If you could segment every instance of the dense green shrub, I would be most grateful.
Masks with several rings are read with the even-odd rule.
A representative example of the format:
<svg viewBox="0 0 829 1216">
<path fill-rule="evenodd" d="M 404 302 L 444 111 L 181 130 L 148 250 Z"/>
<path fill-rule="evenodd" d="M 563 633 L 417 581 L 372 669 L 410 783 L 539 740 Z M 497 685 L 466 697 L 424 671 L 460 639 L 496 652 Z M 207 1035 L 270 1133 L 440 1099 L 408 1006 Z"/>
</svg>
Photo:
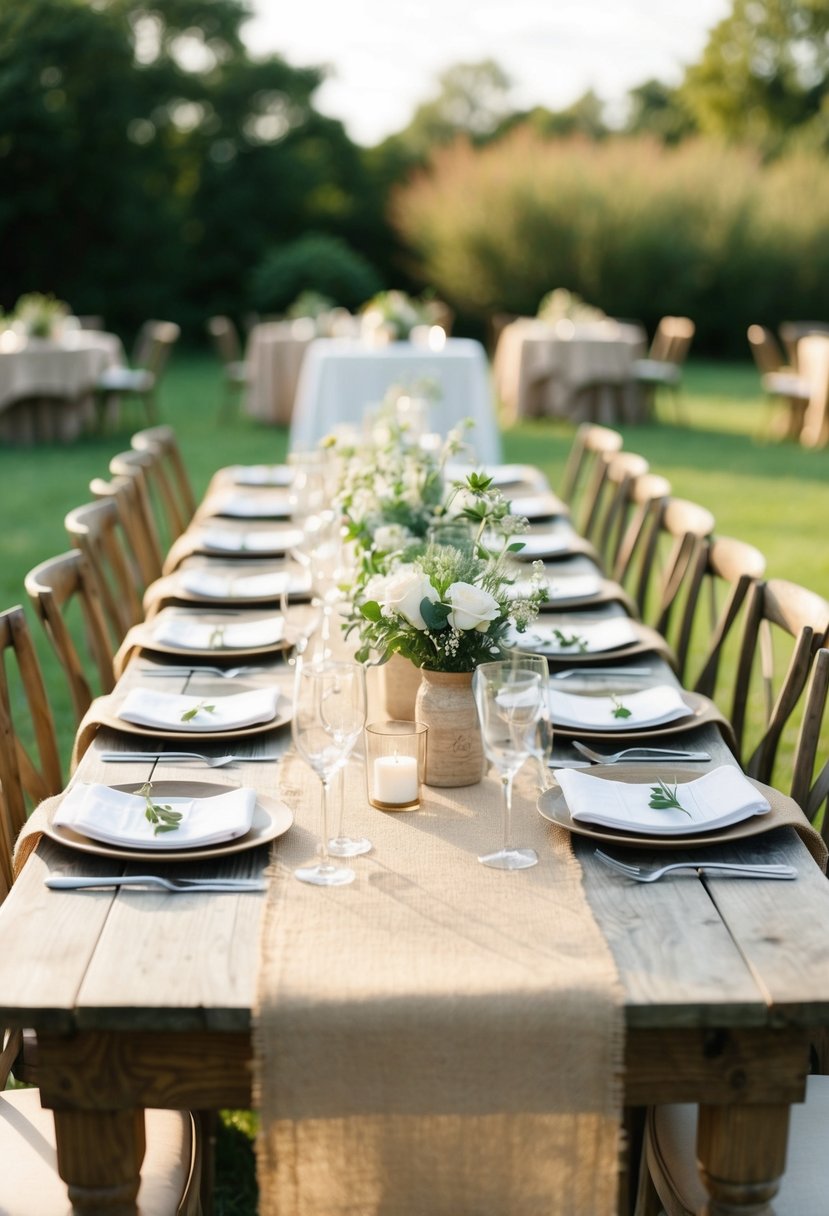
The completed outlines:
<svg viewBox="0 0 829 1216">
<path fill-rule="evenodd" d="M 323 234 L 311 234 L 301 239 L 272 250 L 264 259 L 252 276 L 251 295 L 255 307 L 265 313 L 282 312 L 302 293 L 312 291 L 327 297 L 338 305 L 355 309 L 380 290 L 382 285 L 373 266 L 341 239 Z"/>
<path fill-rule="evenodd" d="M 755 320 L 773 324 L 788 317 L 821 317 L 825 309 L 825 285 L 829 271 L 829 165 L 816 155 L 795 154 L 765 166 L 753 151 L 696 139 L 671 148 L 645 138 L 618 138 L 597 144 L 583 139 L 546 140 L 525 127 L 482 149 L 461 141 L 438 153 L 428 168 L 396 192 L 392 205 L 395 224 L 422 261 L 424 275 L 447 300 L 471 313 L 497 311 L 534 314 L 542 297 L 552 288 L 563 285 L 612 315 L 640 319 L 651 329 L 664 313 L 688 315 L 697 323 L 697 347 L 714 352 L 744 352 L 746 326 Z"/>
</svg>

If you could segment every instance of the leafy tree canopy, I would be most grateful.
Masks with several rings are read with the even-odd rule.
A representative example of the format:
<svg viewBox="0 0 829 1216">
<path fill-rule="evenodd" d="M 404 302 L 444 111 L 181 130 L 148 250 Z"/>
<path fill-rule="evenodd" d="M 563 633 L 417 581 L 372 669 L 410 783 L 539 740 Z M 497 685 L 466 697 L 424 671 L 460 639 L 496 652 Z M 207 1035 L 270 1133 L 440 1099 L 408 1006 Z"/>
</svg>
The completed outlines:
<svg viewBox="0 0 829 1216">
<path fill-rule="evenodd" d="M 702 132 L 754 143 L 774 152 L 793 131 L 806 141 L 829 143 L 829 7 L 824 0 L 734 0 L 732 13 L 714 28 L 700 62 L 688 69 L 679 95 Z"/>
</svg>

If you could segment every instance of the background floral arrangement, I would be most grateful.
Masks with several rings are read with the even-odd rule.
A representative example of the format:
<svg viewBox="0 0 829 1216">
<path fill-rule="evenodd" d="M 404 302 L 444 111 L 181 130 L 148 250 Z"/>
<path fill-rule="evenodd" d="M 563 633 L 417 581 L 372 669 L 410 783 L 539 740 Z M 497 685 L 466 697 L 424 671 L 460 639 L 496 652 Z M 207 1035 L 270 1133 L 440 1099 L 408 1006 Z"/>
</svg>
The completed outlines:
<svg viewBox="0 0 829 1216">
<path fill-rule="evenodd" d="M 440 306 L 433 302 L 416 299 L 399 290 L 390 290 L 377 294 L 365 304 L 362 310 L 363 323 L 367 330 L 385 329 L 393 339 L 404 340 L 409 338 L 412 330 L 418 326 L 437 324 L 441 313 Z"/>
<path fill-rule="evenodd" d="M 52 295 L 45 295 L 38 293 L 28 293 L 18 298 L 10 319 L 14 328 L 30 337 L 48 338 L 57 336 L 65 319 L 70 313 L 69 305 L 62 301 L 58 300 Z"/>
</svg>

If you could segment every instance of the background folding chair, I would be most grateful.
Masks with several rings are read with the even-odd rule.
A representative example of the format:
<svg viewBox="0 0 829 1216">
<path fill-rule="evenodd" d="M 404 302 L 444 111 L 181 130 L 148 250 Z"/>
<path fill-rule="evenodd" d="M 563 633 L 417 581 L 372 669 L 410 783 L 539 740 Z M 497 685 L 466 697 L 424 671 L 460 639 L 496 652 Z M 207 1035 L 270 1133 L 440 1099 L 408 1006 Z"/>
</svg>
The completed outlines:
<svg viewBox="0 0 829 1216">
<path fill-rule="evenodd" d="M 99 378 L 96 384 L 101 422 L 106 418 L 115 423 L 122 398 L 135 400 L 142 404 L 148 423 L 157 421 L 157 392 L 173 346 L 180 335 L 180 326 L 170 321 L 148 321 L 141 327 L 133 352 L 130 367 L 116 367 L 107 369 Z"/>
<path fill-rule="evenodd" d="M 687 357 L 695 331 L 695 323 L 688 317 L 664 316 L 658 323 L 647 358 L 635 361 L 633 365 L 633 377 L 642 385 L 647 397 L 651 412 L 655 411 L 657 389 L 661 387 L 669 390 L 673 398 L 677 421 L 680 417 L 679 398 L 682 367 Z"/>
<path fill-rule="evenodd" d="M 809 383 L 791 366 L 786 364 L 783 353 L 771 330 L 763 326 L 754 324 L 748 327 L 747 335 L 750 348 L 761 378 L 762 387 L 772 405 L 777 401 L 786 402 L 787 412 L 781 423 L 772 429 L 782 437 L 797 438 L 800 432 L 804 410 L 810 394 Z"/>
<path fill-rule="evenodd" d="M 207 329 L 222 363 L 224 388 L 222 404 L 219 414 L 220 420 L 225 414 L 231 417 L 241 394 L 248 381 L 247 367 L 243 358 L 241 344 L 236 326 L 229 317 L 222 315 L 210 317 L 207 323 Z"/>
</svg>

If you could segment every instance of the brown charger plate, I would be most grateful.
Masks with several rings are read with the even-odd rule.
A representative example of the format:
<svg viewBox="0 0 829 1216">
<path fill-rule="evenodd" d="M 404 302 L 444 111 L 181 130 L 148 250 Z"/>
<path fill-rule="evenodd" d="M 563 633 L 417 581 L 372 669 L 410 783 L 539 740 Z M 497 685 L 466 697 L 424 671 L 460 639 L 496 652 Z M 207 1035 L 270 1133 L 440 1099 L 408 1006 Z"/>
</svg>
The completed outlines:
<svg viewBox="0 0 829 1216">
<path fill-rule="evenodd" d="M 211 604 L 226 606 L 262 606 L 273 605 L 281 601 L 281 593 L 268 595 L 242 596 L 237 595 L 213 596 L 192 591 L 181 585 L 182 571 L 178 571 L 173 575 L 169 576 L 172 581 L 165 588 L 164 595 L 177 602 L 199 604 L 205 606 Z M 311 598 L 310 580 L 301 585 L 297 579 L 292 579 L 288 589 L 289 602 Z M 234 571 L 222 571 L 221 574 L 236 578 L 253 577 L 260 573 L 270 573 L 266 570 L 258 571 L 254 574 L 241 574 L 238 568 Z"/>
<path fill-rule="evenodd" d="M 791 799 L 774 789 L 750 778 L 751 784 L 765 796 L 772 808 L 770 813 L 755 815 L 727 827 L 685 835 L 657 836 L 616 830 L 602 826 L 573 820 L 561 788 L 556 784 L 538 797 L 537 808 L 542 817 L 568 831 L 605 844 L 660 849 L 689 849 L 715 845 L 763 834 L 780 825 L 777 817 L 784 814 L 786 823 L 791 822 L 791 812 L 800 812 Z M 588 774 L 602 779 L 622 781 L 629 784 L 644 783 L 658 778 L 681 785 L 697 779 L 709 770 L 703 767 L 695 770 L 674 766 L 664 762 L 655 762 L 653 770 L 649 764 L 625 765 L 598 765 L 591 768 Z"/>
<path fill-rule="evenodd" d="M 239 648 L 224 647 L 216 648 L 200 648 L 178 647 L 155 640 L 148 623 L 144 622 L 131 629 L 125 642 L 129 641 L 129 650 L 139 647 L 150 652 L 175 656 L 186 659 L 235 659 L 252 658 L 270 654 L 276 654 L 288 649 L 292 644 L 287 636 L 266 646 Z M 223 624 L 218 620 L 217 625 Z"/>
<path fill-rule="evenodd" d="M 656 653 L 669 662 L 671 658 L 669 649 L 665 641 L 654 630 L 635 622 L 639 636 L 638 640 L 610 649 L 587 652 L 572 651 L 554 651 L 534 646 L 530 638 L 525 635 L 520 635 L 520 649 L 545 657 L 551 662 L 568 666 L 587 665 L 592 664 L 605 665 L 612 660 L 622 660 L 647 653 Z M 561 609 L 561 603 L 553 603 L 552 612 Z M 551 610 L 545 607 L 545 614 Z M 595 597 L 591 602 L 596 603 Z M 542 617 L 541 624 L 545 623 Z"/>
<path fill-rule="evenodd" d="M 269 721 L 231 729 L 208 731 L 182 731 L 153 726 L 144 726 L 123 720 L 114 712 L 109 712 L 108 706 L 111 702 L 111 698 L 98 698 L 94 721 L 100 725 L 126 734 L 162 740 L 186 741 L 192 744 L 199 742 L 207 744 L 217 741 L 248 737 L 279 728 L 289 723 L 291 719 L 291 712 L 287 698 L 281 695 L 279 704 L 285 701 L 285 710 Z"/>
<path fill-rule="evenodd" d="M 680 690 L 680 695 L 688 707 L 688 716 L 660 724 L 628 729 L 622 727 L 606 731 L 584 726 L 565 725 L 553 720 L 553 733 L 565 738 L 582 737 L 612 741 L 620 747 L 627 746 L 629 741 L 650 740 L 695 729 L 700 726 L 712 723 L 719 726 L 728 742 L 731 736 L 729 724 L 713 702 L 701 694 L 686 690 Z M 626 649 L 625 656 L 633 652 Z"/>
<path fill-rule="evenodd" d="M 43 829 L 44 834 L 60 844 L 80 851 L 123 861 L 127 860 L 176 862 L 202 860 L 209 860 L 259 847 L 285 833 L 293 823 L 294 815 L 280 799 L 258 793 L 251 830 L 246 835 L 213 845 L 179 850 L 144 850 L 119 847 L 95 840 L 71 829 L 54 825 L 53 820 L 57 807 L 52 810 Z M 178 780 L 152 781 L 153 795 L 160 798 L 181 797 L 210 797 L 236 787 L 218 783 Z M 141 781 L 111 787 L 132 794 L 142 787 Z"/>
</svg>

